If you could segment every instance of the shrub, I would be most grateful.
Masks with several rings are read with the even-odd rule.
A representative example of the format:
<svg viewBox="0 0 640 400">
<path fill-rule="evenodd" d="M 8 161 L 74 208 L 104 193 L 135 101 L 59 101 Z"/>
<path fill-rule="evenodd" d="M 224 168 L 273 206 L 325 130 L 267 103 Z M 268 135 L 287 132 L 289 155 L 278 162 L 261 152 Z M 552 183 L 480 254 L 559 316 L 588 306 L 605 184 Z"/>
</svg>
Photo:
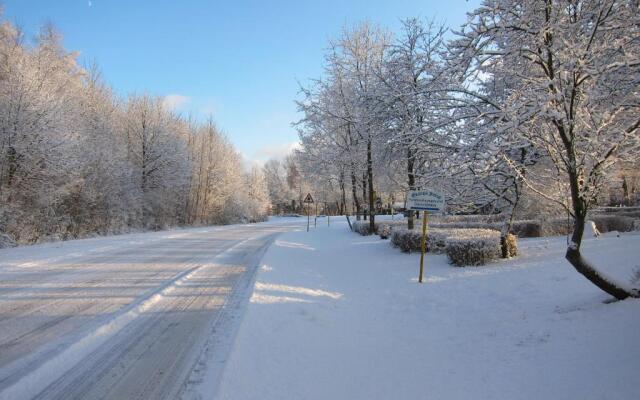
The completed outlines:
<svg viewBox="0 0 640 400">
<path fill-rule="evenodd" d="M 426 244 L 426 251 L 431 253 L 438 254 L 445 253 L 448 241 L 453 238 L 461 238 L 474 236 L 491 235 L 489 236 L 497 235 L 498 239 L 498 247 L 499 243 L 500 232 L 494 230 L 478 229 L 444 229 L 430 228 L 427 233 Z M 421 251 L 421 231 L 417 229 L 413 230 L 394 228 L 391 233 L 391 242 L 392 246 L 399 248 L 404 252 Z"/>
<path fill-rule="evenodd" d="M 627 212 L 624 207 L 623 209 L 621 209 L 626 211 L 607 212 L 597 211 L 590 213 L 590 217 L 611 216 L 630 217 L 635 219 L 639 219 L 640 217 L 640 210 L 628 211 Z"/>
<path fill-rule="evenodd" d="M 467 230 L 464 235 L 448 238 L 446 246 L 446 253 L 451 263 L 458 266 L 474 266 L 483 265 L 499 258 L 501 254 L 500 239 L 500 232 L 492 230 Z"/>
<path fill-rule="evenodd" d="M 17 243 L 8 235 L 1 232 L 0 233 L 0 249 L 4 248 L 15 247 L 17 246 Z"/>
<path fill-rule="evenodd" d="M 625 232 L 634 231 L 634 219 L 630 217 L 627 217 L 615 215 L 594 215 L 588 218 L 593 221 L 596 225 L 597 229 L 602 233 L 610 232 L 612 231 Z"/>
<path fill-rule="evenodd" d="M 369 221 L 359 220 L 361 221 L 357 221 L 353 222 L 352 227 L 353 225 L 353 230 L 361 235 L 366 236 L 371 234 Z"/>
<path fill-rule="evenodd" d="M 391 244 L 395 247 L 400 248 L 403 252 L 420 251 L 421 249 L 421 240 L 422 236 L 421 232 L 416 230 L 400 229 L 393 229 L 391 235 Z"/>
<path fill-rule="evenodd" d="M 620 215 L 622 213 L 633 213 L 640 212 L 640 206 L 634 206 L 630 207 L 601 207 L 594 209 L 594 213 L 604 213 Z"/>
<path fill-rule="evenodd" d="M 406 227 L 408 221 L 404 220 L 395 220 L 391 221 L 382 221 L 376 224 L 376 232 L 382 239 L 386 239 L 390 237 L 393 229 L 399 228 Z"/>
<path fill-rule="evenodd" d="M 392 226 L 388 224 L 381 224 L 378 228 L 377 230 L 379 235 L 381 239 L 388 239 L 390 236 L 392 232 Z"/>
<path fill-rule="evenodd" d="M 502 257 L 504 258 L 517 256 L 518 251 L 517 244 L 517 236 L 512 234 L 508 234 L 508 235 L 501 237 L 501 243 Z"/>
</svg>

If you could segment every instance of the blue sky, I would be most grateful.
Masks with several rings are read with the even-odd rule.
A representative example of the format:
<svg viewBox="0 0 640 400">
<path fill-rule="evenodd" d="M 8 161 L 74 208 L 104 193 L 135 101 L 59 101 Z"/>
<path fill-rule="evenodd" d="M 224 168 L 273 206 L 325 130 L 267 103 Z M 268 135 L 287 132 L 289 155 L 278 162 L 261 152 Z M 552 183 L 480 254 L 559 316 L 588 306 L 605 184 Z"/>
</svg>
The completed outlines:
<svg viewBox="0 0 640 400">
<path fill-rule="evenodd" d="M 338 36 L 344 26 L 366 20 L 396 31 L 401 18 L 412 17 L 433 18 L 455 28 L 465 21 L 465 13 L 476 7 L 479 1 L 389 0 L 242 1 L 166 0 L 4 0 L 3 4 L 5 17 L 22 27 L 28 34 L 34 34 L 43 23 L 52 22 L 63 35 L 66 49 L 79 51 L 81 62 L 97 62 L 105 79 L 120 96 L 145 92 L 170 98 L 178 111 L 204 119 L 209 113 L 246 158 L 261 161 L 286 150 L 298 139 L 290 123 L 299 119 L 294 102 L 298 95 L 298 83 L 321 76 L 324 50 L 329 39 Z"/>
</svg>

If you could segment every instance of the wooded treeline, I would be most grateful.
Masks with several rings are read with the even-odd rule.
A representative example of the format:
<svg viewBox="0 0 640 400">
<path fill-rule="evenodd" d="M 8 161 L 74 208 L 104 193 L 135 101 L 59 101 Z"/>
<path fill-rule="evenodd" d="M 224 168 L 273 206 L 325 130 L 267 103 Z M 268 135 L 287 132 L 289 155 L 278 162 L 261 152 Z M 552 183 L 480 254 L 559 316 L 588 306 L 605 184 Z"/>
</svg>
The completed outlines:
<svg viewBox="0 0 640 400">
<path fill-rule="evenodd" d="M 268 194 L 262 170 L 255 167 L 249 174 L 244 172 L 241 157 L 212 121 L 201 123 L 186 119 L 164 106 L 162 98 L 149 95 L 131 95 L 125 99 L 118 98 L 107 84 L 102 81 L 96 68 L 84 68 L 78 64 L 77 54 L 66 51 L 61 44 L 61 36 L 50 26 L 45 26 L 32 41 L 10 23 L 3 20 L 0 26 L 0 235 L 5 243 L 29 243 L 145 229 L 157 229 L 178 225 L 222 224 L 240 221 L 257 221 L 265 219 L 268 208 Z"/>
</svg>

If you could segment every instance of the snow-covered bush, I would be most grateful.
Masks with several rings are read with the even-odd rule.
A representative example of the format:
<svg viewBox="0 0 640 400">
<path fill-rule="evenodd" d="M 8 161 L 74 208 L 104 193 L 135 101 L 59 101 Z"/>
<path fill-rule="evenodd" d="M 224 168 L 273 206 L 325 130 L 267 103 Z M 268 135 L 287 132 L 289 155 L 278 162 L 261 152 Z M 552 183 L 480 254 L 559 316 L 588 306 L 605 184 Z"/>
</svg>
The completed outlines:
<svg viewBox="0 0 640 400">
<path fill-rule="evenodd" d="M 15 247 L 17 245 L 15 241 L 9 236 L 8 235 L 1 232 L 0 233 L 0 249 L 5 248 L 11 247 Z"/>
<path fill-rule="evenodd" d="M 404 252 L 420 251 L 421 247 L 421 239 L 422 235 L 420 231 L 416 230 L 402 229 L 393 229 L 391 235 L 391 242 L 392 246 L 399 248 Z"/>
<path fill-rule="evenodd" d="M 474 238 L 497 237 L 499 256 L 500 252 L 500 232 L 496 230 L 480 229 L 442 229 L 434 228 L 428 230 L 426 241 L 426 251 L 432 253 L 437 254 L 446 253 L 448 245 L 450 240 L 461 238 Z M 421 239 L 422 235 L 420 229 L 410 230 L 406 229 L 394 228 L 391 233 L 391 242 L 392 246 L 399 248 L 404 252 L 421 251 Z M 515 256 L 517 252 L 516 236 L 510 235 L 510 248 Z"/>
<path fill-rule="evenodd" d="M 382 224 L 378 227 L 377 232 L 381 239 L 387 239 L 389 238 L 391 234 L 393 229 L 391 225 L 389 224 Z"/>
<path fill-rule="evenodd" d="M 393 230 L 399 228 L 406 227 L 408 221 L 404 220 L 398 220 L 394 221 L 383 221 L 376 224 L 376 233 L 383 239 L 388 239 L 391 235 Z"/>
<path fill-rule="evenodd" d="M 370 225 L 369 221 L 359 220 L 361 221 L 356 221 L 352 223 L 353 229 L 353 230 L 361 235 L 366 236 L 372 234 L 370 230 Z"/>
<path fill-rule="evenodd" d="M 447 238 L 446 253 L 452 264 L 459 266 L 474 266 L 483 265 L 489 262 L 497 259 L 501 257 L 500 236 L 500 232 L 492 230 L 469 229 L 463 235 Z"/>
<path fill-rule="evenodd" d="M 391 233 L 391 244 L 395 247 L 399 248 L 404 252 L 421 251 L 421 241 L 422 235 L 421 230 L 417 229 L 413 230 L 398 228 L 394 228 Z M 426 252 L 439 253 L 443 252 L 446 244 L 446 239 L 452 234 L 454 230 L 431 229 L 427 232 L 426 245 Z"/>
</svg>

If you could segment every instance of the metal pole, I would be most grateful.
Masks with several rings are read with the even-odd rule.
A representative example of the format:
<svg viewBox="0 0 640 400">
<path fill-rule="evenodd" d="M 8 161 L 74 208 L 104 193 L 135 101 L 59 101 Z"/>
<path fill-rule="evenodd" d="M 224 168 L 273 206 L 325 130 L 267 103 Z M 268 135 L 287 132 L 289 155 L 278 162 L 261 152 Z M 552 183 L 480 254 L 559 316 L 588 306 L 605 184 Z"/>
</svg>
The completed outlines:
<svg viewBox="0 0 640 400">
<path fill-rule="evenodd" d="M 314 227 L 317 227 L 317 223 L 318 209 L 318 204 L 316 201 L 315 208 L 314 225 Z"/>
<path fill-rule="evenodd" d="M 307 232 L 309 232 L 310 218 L 309 206 L 307 204 L 307 213 L 308 217 Z"/>
<path fill-rule="evenodd" d="M 328 202 L 325 202 L 325 206 L 327 215 L 328 226 L 330 226 L 330 213 L 328 207 Z"/>
<path fill-rule="evenodd" d="M 426 250 L 426 245 L 427 223 L 427 212 L 423 210 L 423 224 L 422 228 L 421 249 L 420 268 L 419 279 L 419 283 L 423 283 L 424 263 L 424 258 Z"/>
</svg>

